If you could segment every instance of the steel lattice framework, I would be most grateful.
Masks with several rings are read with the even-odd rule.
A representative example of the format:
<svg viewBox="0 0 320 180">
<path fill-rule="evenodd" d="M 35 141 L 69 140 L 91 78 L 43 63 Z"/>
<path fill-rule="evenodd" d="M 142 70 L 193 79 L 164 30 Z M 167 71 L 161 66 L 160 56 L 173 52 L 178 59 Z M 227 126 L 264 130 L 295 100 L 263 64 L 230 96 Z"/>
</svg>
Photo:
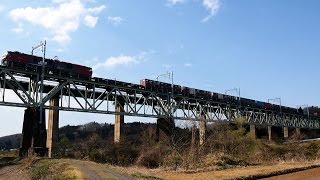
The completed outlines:
<svg viewBox="0 0 320 180">
<path fill-rule="evenodd" d="M 132 116 L 162 118 L 166 118 L 170 117 L 175 119 L 199 121 L 201 116 L 204 115 L 206 122 L 212 122 L 223 121 L 221 122 L 233 121 L 240 117 L 246 118 L 248 124 L 256 124 L 276 126 L 294 127 L 312 129 L 320 129 L 320 119 L 316 117 L 309 117 L 304 115 L 290 114 L 240 106 L 239 104 L 220 103 L 204 99 L 199 99 L 166 93 L 154 92 L 139 88 L 137 86 L 131 87 L 130 83 L 122 84 L 113 84 L 100 82 L 93 78 L 92 80 L 81 80 L 50 75 L 45 75 L 44 88 L 44 96 L 42 100 L 39 95 L 40 85 L 40 75 L 35 72 L 30 72 L 22 70 L 14 70 L 0 67 L 0 105 L 20 107 L 38 107 L 42 102 L 44 108 L 58 110 L 84 112 L 106 114 L 116 114 Z M 52 106 L 47 102 L 54 97 L 59 97 L 59 106 Z M 115 112 L 115 105 L 121 106 L 122 112 Z"/>
</svg>

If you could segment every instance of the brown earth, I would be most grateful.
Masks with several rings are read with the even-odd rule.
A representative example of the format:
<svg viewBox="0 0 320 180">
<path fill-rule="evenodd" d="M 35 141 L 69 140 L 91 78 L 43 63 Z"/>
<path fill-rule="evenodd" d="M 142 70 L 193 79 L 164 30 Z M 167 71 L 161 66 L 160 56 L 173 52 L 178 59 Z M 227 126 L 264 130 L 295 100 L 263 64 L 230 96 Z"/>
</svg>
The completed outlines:
<svg viewBox="0 0 320 180">
<path fill-rule="evenodd" d="M 64 172 L 60 172 L 69 176 L 60 176 L 63 177 L 74 177 L 77 179 L 92 179 L 96 180 L 113 179 L 118 179 L 129 180 L 134 179 L 132 176 L 119 172 L 114 169 L 109 168 L 108 165 L 100 164 L 88 161 L 84 161 L 67 159 L 45 159 L 44 162 L 55 162 L 51 164 L 57 166 L 57 162 L 61 165 L 65 164 L 69 167 L 65 169 L 64 168 Z M 30 174 L 27 172 L 35 170 L 32 167 L 36 160 L 25 159 L 20 161 L 17 165 L 8 165 L 0 168 L 0 180 L 30 180 Z M 45 176 L 40 178 L 42 179 L 46 178 Z"/>
<path fill-rule="evenodd" d="M 294 169 L 299 170 L 299 168 L 304 168 L 311 167 L 315 165 L 319 165 L 319 162 L 309 162 L 303 163 L 293 162 L 291 163 L 281 163 L 269 165 L 259 166 L 255 166 L 241 167 L 229 169 L 221 170 L 217 170 L 201 172 L 186 172 L 166 171 L 162 170 L 144 171 L 146 173 L 147 171 L 149 175 L 158 177 L 162 179 L 182 179 L 186 180 L 191 179 L 199 179 L 203 180 L 208 179 L 212 180 L 219 179 L 256 179 L 260 176 L 261 177 L 278 172 L 284 172 L 287 170 Z"/>
<path fill-rule="evenodd" d="M 0 169 L 0 180 L 29 180 L 29 177 L 26 171 L 22 169 L 19 165 L 14 165 L 10 166 L 4 167 Z"/>
<path fill-rule="evenodd" d="M 68 164 L 77 172 L 81 172 L 76 174 L 77 178 L 78 179 L 93 179 L 97 180 L 102 179 L 114 179 L 129 180 L 134 179 L 129 175 L 116 171 L 110 168 L 103 164 L 100 164 L 88 161 L 74 160 L 64 159 L 63 162 Z"/>
<path fill-rule="evenodd" d="M 152 170 L 139 167 L 131 167 L 127 168 L 110 166 L 105 164 L 100 164 L 88 161 L 73 160 L 65 159 L 56 159 L 61 163 L 69 164 L 71 171 L 68 173 L 74 174 L 77 179 L 187 179 L 227 179 L 257 179 L 260 177 L 265 177 L 276 172 L 284 172 L 289 170 L 291 172 L 292 169 L 299 170 L 317 165 L 318 167 L 320 162 L 311 162 L 299 163 L 297 162 L 272 164 L 263 166 L 256 166 L 240 167 L 229 169 L 219 170 L 215 170 L 200 172 L 171 171 L 167 170 L 159 169 Z M 28 176 L 28 162 L 24 162 L 17 165 L 6 166 L 0 169 L 0 179 L 11 180 L 26 180 L 30 179 Z M 269 178 L 270 180 L 301 179 L 320 179 L 320 167 L 303 171 Z"/>
<path fill-rule="evenodd" d="M 272 177 L 263 179 L 266 180 L 319 180 L 320 178 L 320 168 L 314 168 L 316 169 L 311 169 L 303 171 L 293 173 L 282 175 Z"/>
</svg>

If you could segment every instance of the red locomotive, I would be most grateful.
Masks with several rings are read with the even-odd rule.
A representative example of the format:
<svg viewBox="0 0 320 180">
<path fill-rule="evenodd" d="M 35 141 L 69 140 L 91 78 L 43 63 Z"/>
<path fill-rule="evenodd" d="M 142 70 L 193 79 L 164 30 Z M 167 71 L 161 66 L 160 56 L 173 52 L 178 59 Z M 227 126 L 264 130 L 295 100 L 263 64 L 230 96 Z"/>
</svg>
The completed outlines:
<svg viewBox="0 0 320 180">
<path fill-rule="evenodd" d="M 90 79 L 92 75 L 92 68 L 76 64 L 74 64 L 57 60 L 53 59 L 45 59 L 45 73 L 50 74 L 69 77 L 81 79 Z M 1 65 L 9 68 L 33 71 L 37 71 L 41 70 L 42 62 L 42 57 L 26 54 L 20 52 L 14 51 L 16 52 L 8 51 L 2 58 Z"/>
</svg>

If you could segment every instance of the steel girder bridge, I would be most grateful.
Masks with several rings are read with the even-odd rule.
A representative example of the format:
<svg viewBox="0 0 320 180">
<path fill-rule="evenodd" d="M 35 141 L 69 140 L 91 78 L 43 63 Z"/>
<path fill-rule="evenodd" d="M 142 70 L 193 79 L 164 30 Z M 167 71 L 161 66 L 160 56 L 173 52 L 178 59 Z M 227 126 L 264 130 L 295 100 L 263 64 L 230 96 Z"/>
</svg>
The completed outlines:
<svg viewBox="0 0 320 180">
<path fill-rule="evenodd" d="M 248 124 L 275 126 L 315 129 L 320 129 L 320 118 L 303 115 L 291 114 L 241 106 L 238 104 L 220 103 L 204 99 L 200 99 L 167 93 L 155 92 L 146 90 L 138 86 L 134 86 L 130 83 L 106 83 L 106 81 L 98 81 L 98 77 L 90 80 L 81 80 L 47 74 L 44 76 L 43 91 L 43 96 L 40 95 L 41 82 L 39 73 L 22 70 L 16 70 L 0 67 L 0 105 L 6 106 L 23 107 L 38 107 L 41 105 L 46 109 L 57 110 L 81 112 L 146 117 L 161 118 L 171 118 L 181 120 L 188 120 L 195 121 L 204 120 L 207 122 L 228 122 L 233 121 L 240 117 L 245 118 Z M 59 97 L 59 103 L 53 104 L 49 103 L 49 100 L 55 97 Z M 116 111 L 116 105 L 121 106 L 121 111 Z"/>
</svg>

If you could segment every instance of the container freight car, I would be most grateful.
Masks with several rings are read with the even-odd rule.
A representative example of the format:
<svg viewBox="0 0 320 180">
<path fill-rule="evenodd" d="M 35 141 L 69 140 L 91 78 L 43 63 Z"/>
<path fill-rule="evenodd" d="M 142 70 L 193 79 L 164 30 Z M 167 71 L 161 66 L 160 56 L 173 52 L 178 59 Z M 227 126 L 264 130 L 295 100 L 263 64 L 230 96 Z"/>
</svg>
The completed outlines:
<svg viewBox="0 0 320 180">
<path fill-rule="evenodd" d="M 260 101 L 245 98 L 241 98 L 234 96 L 213 92 L 178 85 L 174 84 L 173 89 L 175 95 L 181 95 L 186 97 L 197 98 L 207 100 L 211 100 L 220 103 L 235 105 L 241 105 L 242 108 L 246 108 L 261 109 L 266 110 L 270 112 L 273 111 L 285 113 L 296 114 L 302 114 L 300 109 L 295 108 L 287 107 Z M 167 83 L 148 79 L 144 79 L 140 81 L 140 86 L 147 90 L 158 92 L 166 93 L 170 94 L 172 90 L 172 84 Z M 313 112 L 309 114 L 317 114 Z"/>
<path fill-rule="evenodd" d="M 57 60 L 53 59 L 45 59 L 45 73 L 55 75 L 80 79 L 90 79 L 92 75 L 92 69 L 89 67 Z M 26 54 L 20 52 L 14 51 L 16 52 L 9 51 L 5 53 L 6 54 L 2 57 L 1 64 L 1 65 L 9 68 L 16 69 L 33 71 L 37 71 L 37 72 L 41 71 L 42 62 L 43 58 L 37 56 Z"/>
<path fill-rule="evenodd" d="M 148 79 L 144 79 L 140 81 L 140 85 L 108 79 L 92 77 L 92 68 L 84 66 L 61 61 L 54 59 L 45 59 L 45 73 L 47 74 L 59 76 L 90 80 L 101 84 L 104 88 L 104 84 L 116 86 L 130 94 L 134 94 L 136 89 L 144 89 L 155 92 L 172 94 L 177 95 L 181 95 L 187 97 L 213 101 L 217 103 L 230 104 L 234 106 L 241 105 L 241 108 L 262 109 L 269 112 L 273 111 L 285 113 L 298 114 L 306 114 L 300 109 L 282 106 L 265 102 L 244 98 L 202 90 L 159 81 L 156 81 Z M 1 66 L 13 69 L 17 69 L 30 71 L 41 72 L 42 68 L 42 57 L 35 56 L 18 52 L 9 51 L 2 57 Z M 320 116 L 320 110 L 309 109 L 307 115 Z"/>
</svg>

